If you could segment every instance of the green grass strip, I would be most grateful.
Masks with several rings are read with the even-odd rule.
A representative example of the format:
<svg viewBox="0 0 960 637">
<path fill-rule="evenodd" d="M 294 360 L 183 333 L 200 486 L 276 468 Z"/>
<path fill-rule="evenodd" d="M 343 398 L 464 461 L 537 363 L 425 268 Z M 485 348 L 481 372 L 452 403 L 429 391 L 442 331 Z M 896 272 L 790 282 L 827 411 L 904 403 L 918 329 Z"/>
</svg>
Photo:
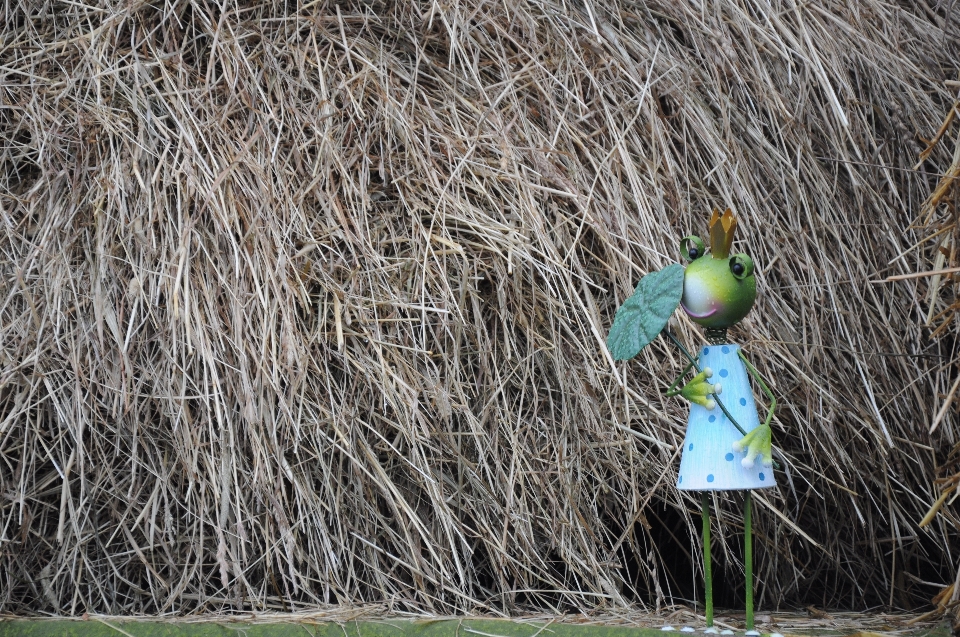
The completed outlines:
<svg viewBox="0 0 960 637">
<path fill-rule="evenodd" d="M 251 623 L 239 621 L 203 622 L 100 619 L 92 618 L 84 621 L 70 620 L 16 620 L 0 622 L 0 637 L 39 637 L 51 635 L 66 637 L 275 637 L 298 635 L 305 637 L 662 637 L 663 633 L 657 629 L 649 629 L 537 622 L 531 623 L 500 620 L 411 620 L 351 622 L 342 624 L 327 622 L 292 621 L 273 623 Z"/>
<path fill-rule="evenodd" d="M 0 637 L 283 637 L 292 636 L 315 637 L 663 637 L 664 633 L 658 629 L 611 626 L 481 619 L 407 620 L 362 621 L 344 623 L 300 621 L 279 621 L 275 623 L 253 623 L 241 621 L 176 621 L 99 619 L 94 617 L 87 620 L 45 619 L 0 620 Z M 946 637 L 950 630 L 944 626 L 937 629 L 909 631 L 910 637 Z M 808 635 L 816 632 L 802 631 Z M 824 635 L 831 631 L 819 631 Z M 678 631 L 674 635 L 684 635 Z"/>
</svg>

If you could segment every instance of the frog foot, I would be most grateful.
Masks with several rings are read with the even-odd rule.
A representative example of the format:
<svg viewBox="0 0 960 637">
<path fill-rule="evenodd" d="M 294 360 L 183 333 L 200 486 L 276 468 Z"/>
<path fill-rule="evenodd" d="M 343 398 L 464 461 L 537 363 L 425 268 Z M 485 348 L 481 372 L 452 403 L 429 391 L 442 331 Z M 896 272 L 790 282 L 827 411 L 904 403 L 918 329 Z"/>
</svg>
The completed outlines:
<svg viewBox="0 0 960 637">
<path fill-rule="evenodd" d="M 746 449 L 747 451 L 745 456 L 741 461 L 742 466 L 749 469 L 754 467 L 755 460 L 758 456 L 765 467 L 772 467 L 772 433 L 769 425 L 764 424 L 756 427 L 740 440 L 733 443 L 733 448 L 735 452 L 740 452 Z"/>
<path fill-rule="evenodd" d="M 680 394 L 689 401 L 702 406 L 711 411 L 716 406 L 716 402 L 707 396 L 712 394 L 719 395 L 723 389 L 719 383 L 713 384 L 706 381 L 714 375 L 710 367 L 706 367 L 683 387 Z"/>
</svg>

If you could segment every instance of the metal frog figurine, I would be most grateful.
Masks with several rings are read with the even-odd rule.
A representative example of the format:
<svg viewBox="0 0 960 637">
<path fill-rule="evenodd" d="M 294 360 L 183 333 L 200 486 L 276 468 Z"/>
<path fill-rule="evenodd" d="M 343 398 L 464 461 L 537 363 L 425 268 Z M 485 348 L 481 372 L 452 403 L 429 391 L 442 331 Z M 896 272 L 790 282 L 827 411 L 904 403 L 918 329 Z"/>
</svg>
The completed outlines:
<svg viewBox="0 0 960 637">
<path fill-rule="evenodd" d="M 710 543 L 710 491 L 745 490 L 744 525 L 745 529 L 746 629 L 753 632 L 752 505 L 750 490 L 774 487 L 770 423 L 777 402 L 755 368 L 747 361 L 738 345 L 727 341 L 727 329 L 742 320 L 756 301 L 756 283 L 752 259 L 744 253 L 729 255 L 737 222 L 729 208 L 722 216 L 715 208 L 709 226 L 711 252 L 707 254 L 704 243 L 696 235 L 681 239 L 680 252 L 689 263 L 685 269 L 677 263 L 643 277 L 632 295 L 618 310 L 606 344 L 616 360 L 631 359 L 663 331 L 685 354 L 691 362 L 671 384 L 666 395 L 684 397 L 691 405 L 677 481 L 677 489 L 701 492 L 705 591 L 705 613 L 708 632 L 714 632 Z M 678 305 L 695 322 L 705 327 L 708 343 L 695 360 L 665 326 Z M 756 380 L 771 402 L 764 422 L 760 425 L 748 375 Z M 676 389 L 692 367 L 698 373 L 680 389 Z"/>
</svg>

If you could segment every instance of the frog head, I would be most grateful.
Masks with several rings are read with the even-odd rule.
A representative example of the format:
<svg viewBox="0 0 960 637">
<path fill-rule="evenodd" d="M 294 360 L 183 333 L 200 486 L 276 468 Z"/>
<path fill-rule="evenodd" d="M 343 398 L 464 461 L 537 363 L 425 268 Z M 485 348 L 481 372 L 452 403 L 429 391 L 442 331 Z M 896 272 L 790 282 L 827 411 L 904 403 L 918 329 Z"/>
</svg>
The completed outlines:
<svg viewBox="0 0 960 637">
<path fill-rule="evenodd" d="M 615 360 L 626 360 L 636 355 L 664 329 L 679 304 L 695 323 L 710 329 L 723 329 L 735 325 L 749 312 L 756 298 L 756 286 L 753 261 L 744 253 L 729 256 L 737 221 L 729 208 L 722 216 L 715 208 L 710 223 L 711 253 L 707 253 L 704 242 L 694 235 L 681 240 L 680 247 L 683 257 L 690 262 L 685 269 L 679 264 L 671 264 L 658 271 L 651 272 L 641 279 L 632 296 L 625 301 L 617 311 L 607 339 L 607 347 Z"/>
<path fill-rule="evenodd" d="M 680 241 L 681 255 L 689 262 L 683 274 L 683 288 L 680 306 L 693 321 L 707 328 L 726 328 L 734 325 L 744 318 L 754 304 L 756 297 L 756 284 L 753 260 L 744 253 L 729 255 L 737 220 L 729 208 L 722 216 L 715 208 L 709 226 L 711 250 L 707 253 L 703 241 L 695 236 L 688 236 Z"/>
</svg>

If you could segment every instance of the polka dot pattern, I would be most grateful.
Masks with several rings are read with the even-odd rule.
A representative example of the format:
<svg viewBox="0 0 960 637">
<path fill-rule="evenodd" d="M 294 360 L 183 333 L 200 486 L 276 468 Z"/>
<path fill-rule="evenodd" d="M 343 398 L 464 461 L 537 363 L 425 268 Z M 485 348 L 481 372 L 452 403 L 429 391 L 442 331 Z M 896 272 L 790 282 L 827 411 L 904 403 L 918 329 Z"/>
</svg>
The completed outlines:
<svg viewBox="0 0 960 637">
<path fill-rule="evenodd" d="M 750 431 L 759 425 L 759 411 L 753 397 L 753 383 L 742 360 L 738 356 L 739 346 L 729 343 L 706 346 L 700 350 L 699 367 L 713 369 L 717 382 L 723 382 L 723 395 L 718 397 L 725 403 L 727 414 L 717 408 L 710 410 L 701 405 L 692 404 L 682 447 L 682 454 L 675 484 L 680 490 L 701 491 L 757 489 L 776 486 L 777 476 L 766 467 L 745 468 L 740 461 L 745 453 L 735 451 L 734 446 L 743 436 L 731 420 L 736 421 L 744 431 Z"/>
</svg>

